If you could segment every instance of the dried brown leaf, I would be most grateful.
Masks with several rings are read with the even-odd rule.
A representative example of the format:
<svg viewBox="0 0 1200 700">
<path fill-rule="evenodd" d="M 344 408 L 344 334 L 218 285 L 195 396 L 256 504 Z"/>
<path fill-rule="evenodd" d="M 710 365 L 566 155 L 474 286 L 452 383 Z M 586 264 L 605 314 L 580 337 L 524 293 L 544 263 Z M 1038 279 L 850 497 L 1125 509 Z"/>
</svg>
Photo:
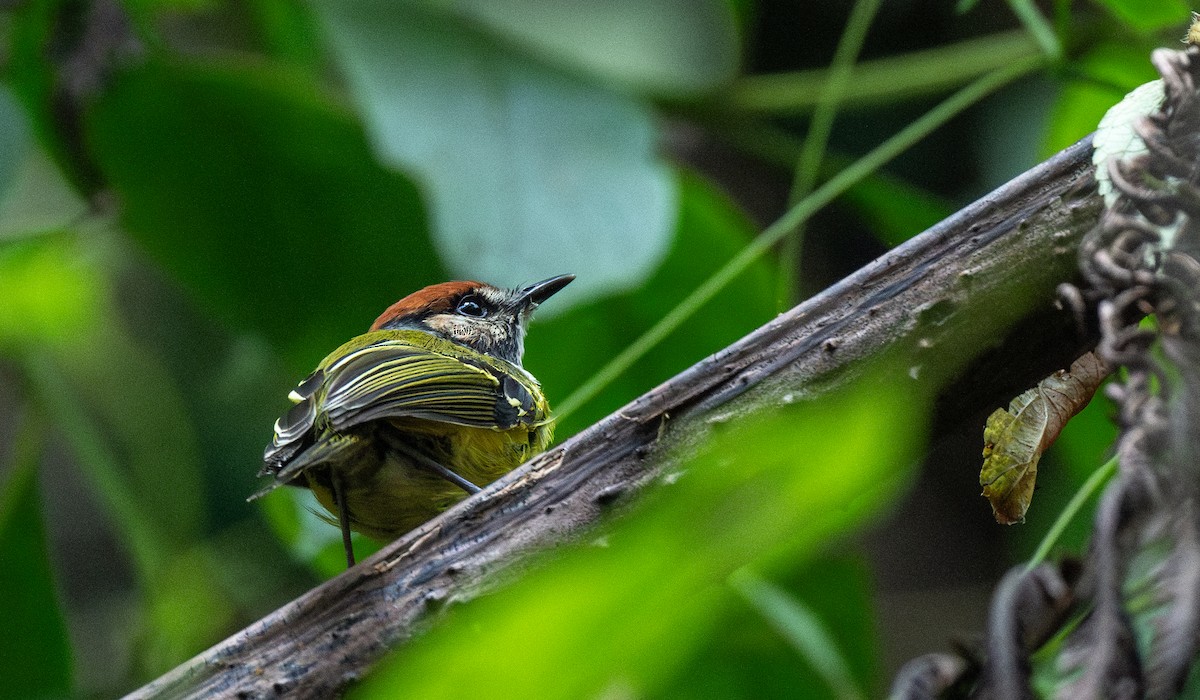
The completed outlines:
<svg viewBox="0 0 1200 700">
<path fill-rule="evenodd" d="M 1004 525 L 1022 522 L 1032 499 L 1040 456 L 1053 443 L 1069 420 L 1086 406 L 1109 371 L 1103 361 L 1093 353 L 1088 353 L 1075 361 L 1068 370 L 1061 370 L 1043 380 L 1035 387 L 1014 398 L 1007 409 L 997 409 L 987 420 L 984 431 L 984 463 L 980 473 L 981 492 L 991 503 L 996 520 Z"/>
</svg>

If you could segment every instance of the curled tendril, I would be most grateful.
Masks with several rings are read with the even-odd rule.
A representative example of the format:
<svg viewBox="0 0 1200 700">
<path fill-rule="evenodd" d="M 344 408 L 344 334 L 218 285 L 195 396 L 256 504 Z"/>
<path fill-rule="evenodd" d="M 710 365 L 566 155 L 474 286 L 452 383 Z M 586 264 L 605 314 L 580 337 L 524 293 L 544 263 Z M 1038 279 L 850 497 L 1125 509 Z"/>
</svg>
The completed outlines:
<svg viewBox="0 0 1200 700">
<path fill-rule="evenodd" d="M 1183 438 L 1170 416 L 1172 410 L 1194 411 L 1200 388 L 1185 380 L 1200 373 L 1165 367 L 1153 348 L 1178 340 L 1179 331 L 1194 323 L 1200 267 L 1191 251 L 1181 249 L 1180 238 L 1190 235 L 1189 222 L 1200 213 L 1200 105 L 1195 88 L 1200 70 L 1200 53 L 1195 48 L 1185 52 L 1156 52 L 1153 61 L 1163 75 L 1166 98 L 1160 111 L 1140 120 L 1134 127 L 1147 151 L 1126 160 L 1110 160 L 1106 168 L 1118 198 L 1081 246 L 1080 267 L 1088 288 L 1059 296 L 1095 299 L 1101 339 L 1096 351 L 1107 363 L 1124 368 L 1124 379 L 1110 386 L 1107 393 L 1118 404 L 1120 474 L 1102 500 L 1079 594 L 1093 606 L 1082 625 L 1070 636 L 1059 659 L 1064 671 L 1084 670 L 1078 678 L 1060 688 L 1059 697 L 1100 696 L 1128 691 L 1134 696 L 1165 697 L 1177 692 L 1195 659 L 1200 635 L 1194 592 L 1177 582 L 1200 580 L 1200 563 L 1194 538 L 1171 535 L 1197 532 L 1195 489 L 1179 484 L 1194 482 L 1193 466 L 1182 465 L 1173 447 Z M 1151 542 L 1166 539 L 1175 555 L 1161 566 L 1155 592 L 1168 612 L 1158 618 L 1150 651 L 1142 653 L 1132 641 L 1130 614 L 1124 595 L 1133 558 Z M 1154 326 L 1142 326 L 1143 317 L 1154 315 Z"/>
<path fill-rule="evenodd" d="M 1162 75 L 1163 106 L 1132 125 L 1144 147 L 1102 164 L 1116 195 L 1093 231 L 1081 242 L 1079 260 L 1084 287 L 1059 286 L 1059 302 L 1074 313 L 1080 329 L 1099 327 L 1101 339 L 1095 352 L 1110 366 L 1122 368 L 1121 378 L 1105 390 L 1118 406 L 1120 472 L 1101 498 L 1087 555 L 1078 577 L 1056 578 L 1054 570 L 1043 569 L 1041 589 L 1015 568 L 998 590 L 993 603 L 986 657 L 977 668 L 972 659 L 954 666 L 941 656 L 909 671 L 953 666 L 957 680 L 976 683 L 971 697 L 1029 698 L 1032 645 L 1018 642 L 1020 630 L 1045 629 L 1048 636 L 1073 620 L 1057 658 L 1061 680 L 1057 697 L 1174 697 L 1188 678 L 1200 648 L 1200 223 L 1200 158 L 1200 48 L 1155 51 L 1151 60 Z M 1137 613 L 1126 596 L 1137 570 L 1136 557 L 1159 556 L 1143 577 L 1154 606 L 1153 633 L 1148 646 L 1135 644 L 1132 620 Z M 1071 614 L 1046 601 L 1072 600 Z M 1016 605 L 1016 600 L 1041 601 L 1042 605 Z"/>
</svg>

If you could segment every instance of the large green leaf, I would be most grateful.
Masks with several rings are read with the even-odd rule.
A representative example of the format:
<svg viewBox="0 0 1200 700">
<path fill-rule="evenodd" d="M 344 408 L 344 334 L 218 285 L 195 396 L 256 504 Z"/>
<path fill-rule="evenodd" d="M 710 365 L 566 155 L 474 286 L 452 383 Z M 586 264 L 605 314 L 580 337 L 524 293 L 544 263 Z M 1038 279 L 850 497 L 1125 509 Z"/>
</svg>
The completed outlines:
<svg viewBox="0 0 1200 700">
<path fill-rule="evenodd" d="M 117 636 L 137 634 L 143 638 L 138 659 L 145 675 L 157 675 L 213 642 L 231 629 L 232 609 L 227 592 L 220 590 L 216 567 L 202 550 L 188 550 L 198 539 L 198 521 L 203 511 L 199 469 L 189 424 L 181 419 L 179 408 L 171 402 L 170 387 L 161 385 L 158 367 L 146 372 L 137 387 L 88 387 L 81 390 L 68 378 L 80 368 L 59 366 L 52 358 L 30 353 L 23 366 L 39 400 L 64 437 L 93 497 L 101 504 L 134 565 L 149 613 L 147 618 L 124 619 L 111 630 Z M 145 394 L 134 399 L 127 418 L 116 420 L 106 414 L 105 400 L 134 397 L 139 387 Z M 159 416 L 142 412 L 157 403 Z M 106 341 L 95 345 L 103 361 Z M 89 412 L 88 398 L 101 404 Z M 124 381 L 117 371 L 112 385 Z M 205 615 L 196 618 L 195 609 L 204 609 Z M 108 419 L 105 427 L 96 418 Z M 156 446 L 155 439 L 169 441 Z"/>
<path fill-rule="evenodd" d="M 5 571 L 0 577 L 0 615 L 4 620 L 4 633 L 0 635 L 0 676 L 6 697 L 34 699 L 68 697 L 72 684 L 72 654 L 50 564 L 38 485 L 37 467 L 41 426 L 29 424 L 16 441 L 11 451 L 0 452 L 0 457 L 10 462 L 11 469 L 0 469 L 0 563 Z"/>
<path fill-rule="evenodd" d="M 669 169 L 656 157 L 656 131 L 649 107 L 625 95 L 533 61 L 454 19 L 403 2 L 316 2 L 382 160 L 421 179 L 431 211 L 436 247 L 453 275 L 512 285 L 571 271 L 581 275 L 555 305 L 637 285 L 656 267 L 668 249 L 677 196 Z"/>
<path fill-rule="evenodd" d="M 738 45 L 734 9 L 724 0 L 613 0 L 597 3 L 582 3 L 569 0 L 508 0 L 500 3 L 487 0 L 417 0 L 423 4 L 454 13 L 551 62 L 587 72 L 622 85 L 661 94 L 677 95 L 710 89 L 733 77 L 738 61 Z"/>
<path fill-rule="evenodd" d="M 72 385 L 74 398 L 84 404 L 97 422 L 104 427 L 106 440 L 118 457 L 142 511 L 151 517 L 159 533 L 176 544 L 185 544 L 199 537 L 206 520 L 201 461 L 197 438 L 185 398 L 158 355 L 131 336 L 122 320 L 111 315 L 89 333 L 80 334 L 58 351 L 57 358 L 64 375 Z"/>
<path fill-rule="evenodd" d="M 113 531 L 128 551 L 152 614 L 146 618 L 133 617 L 114 624 L 110 631 L 114 637 L 141 634 L 140 660 L 157 673 L 213 642 L 230 629 L 231 613 L 226 594 L 217 588 L 213 566 L 188 548 L 198 541 L 207 522 L 201 465 L 195 432 L 182 394 L 155 351 L 128 333 L 111 295 L 112 256 L 102 253 L 107 236 L 89 235 L 52 234 L 30 235 L 0 245 L 0 295 L 10 303 L 0 305 L 0 352 L 15 357 L 46 416 L 70 450 L 91 498 L 104 509 Z M 2 552 L 5 563 L 23 576 L 31 566 Z M 186 617 L 202 601 L 208 614 L 198 619 Z"/>
<path fill-rule="evenodd" d="M 411 290 L 445 278 L 425 234 L 423 210 L 416 191 L 406 179 L 377 166 L 353 117 L 322 95 L 313 82 L 297 74 L 261 67 L 150 63 L 118 76 L 90 114 L 89 133 L 96 160 L 121 201 L 124 224 L 134 238 L 210 310 L 240 328 L 261 332 L 286 354 L 299 374 L 347 338 L 366 329 L 376 313 Z"/>
<path fill-rule="evenodd" d="M 273 56 L 298 66 L 320 69 L 324 58 L 316 21 L 306 4 L 293 0 L 248 0 L 242 5 L 251 17 L 266 50 Z"/>
<path fill-rule="evenodd" d="M 174 552 L 152 579 L 142 582 L 147 587 L 146 608 L 148 616 L 143 633 L 140 663 L 144 675 L 153 676 L 163 673 L 235 629 L 234 597 L 221 588 L 219 570 L 224 564 L 209 547 L 201 545 L 191 549 Z"/>
<path fill-rule="evenodd" d="M 875 381 L 863 382 L 817 404 L 787 406 L 718 434 L 678 480 L 649 497 L 632 514 L 600 535 L 603 546 L 581 545 L 561 551 L 511 587 L 452 611 L 448 619 L 379 668 L 356 697 L 580 698 L 615 694 L 640 698 L 661 693 L 712 637 L 721 634 L 732 608 L 732 593 L 723 583 L 734 570 L 751 563 L 771 569 L 802 567 L 835 537 L 847 532 L 897 496 L 906 481 L 920 429 L 915 420 L 925 411 L 903 392 Z"/>
<path fill-rule="evenodd" d="M 670 253 L 648 281 L 636 291 L 595 301 L 548 320 L 535 315 L 526 345 L 526 366 L 541 380 L 553 406 L 664 316 L 689 293 L 745 246 L 755 233 L 753 225 L 724 195 L 698 177 L 683 173 L 679 175 L 680 204 Z M 565 419 L 557 428 L 560 439 L 586 426 L 697 361 L 735 341 L 769 320 L 775 312 L 772 280 L 773 266 L 763 259 L 741 274 L 692 318 L 586 406 Z"/>
</svg>

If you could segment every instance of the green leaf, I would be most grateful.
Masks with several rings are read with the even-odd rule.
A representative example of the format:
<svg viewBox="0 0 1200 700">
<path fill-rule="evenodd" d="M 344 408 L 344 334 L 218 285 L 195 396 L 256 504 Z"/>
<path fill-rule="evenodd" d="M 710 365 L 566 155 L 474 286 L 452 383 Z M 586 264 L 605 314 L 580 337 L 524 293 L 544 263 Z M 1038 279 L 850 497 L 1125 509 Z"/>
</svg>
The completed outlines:
<svg viewBox="0 0 1200 700">
<path fill-rule="evenodd" d="M 870 697 L 878 697 L 879 672 L 883 669 L 875 606 L 874 576 L 867 558 L 856 546 L 846 545 L 818 558 L 790 576 L 774 576 L 772 581 L 809 609 L 828 635 L 828 640 L 841 655 L 851 678 Z M 823 669 L 814 669 L 812 673 L 824 673 Z M 814 659 L 806 657 L 810 667 Z"/>
<path fill-rule="evenodd" d="M 647 282 L 636 291 L 595 301 L 548 320 L 535 316 L 526 344 L 526 367 L 541 380 L 553 406 L 672 309 L 683 298 L 744 247 L 755 233 L 753 225 L 727 197 L 697 176 L 682 172 L 679 177 L 680 205 L 671 252 Z M 684 325 L 593 400 L 558 426 L 556 433 L 559 440 L 588 425 L 657 384 L 759 327 L 774 315 L 773 265 L 761 259 L 740 275 Z"/>
<path fill-rule="evenodd" d="M 834 538 L 852 529 L 897 497 L 908 479 L 924 407 L 896 386 L 882 385 L 875 377 L 813 404 L 784 406 L 718 433 L 675 482 L 650 495 L 625 519 L 604 530 L 597 541 L 603 546 L 581 545 L 561 550 L 513 586 L 453 610 L 443 623 L 380 666 L 355 697 L 579 698 L 617 693 L 634 698 L 659 694 L 713 636 L 719 635 L 732 607 L 733 593 L 722 584 L 733 571 L 751 562 L 772 569 L 802 567 Z M 503 650 L 520 649 L 519 660 Z"/>
<path fill-rule="evenodd" d="M 139 15 L 151 16 L 156 13 L 165 13 L 170 11 L 185 12 L 195 12 L 214 9 L 218 4 L 219 0 L 124 0 L 123 4 L 127 7 L 130 12 Z"/>
<path fill-rule="evenodd" d="M 1141 33 L 1148 33 L 1177 26 L 1181 35 L 1185 31 L 1190 15 L 1189 4 L 1183 0 L 1094 0 L 1100 5 L 1106 8 L 1126 25 Z"/>
<path fill-rule="evenodd" d="M 255 27 L 271 54 L 298 66 L 318 70 L 322 68 L 323 57 L 317 23 L 306 5 L 292 0 L 249 0 L 243 5 L 253 18 Z"/>
<path fill-rule="evenodd" d="M 823 681 L 840 698 L 862 698 L 863 694 L 852 677 L 847 663 L 832 636 L 815 612 L 801 601 L 774 584 L 744 568 L 734 573 L 730 581 L 746 600 L 784 636 L 813 669 L 820 673 Z"/>
<path fill-rule="evenodd" d="M 207 546 L 200 546 L 172 554 L 166 565 L 149 580 L 144 582 L 148 589 L 148 617 L 140 662 L 148 676 L 166 672 L 183 660 L 201 651 L 236 627 L 235 611 L 230 595 L 219 587 L 218 571 L 223 564 Z"/>
<path fill-rule="evenodd" d="M 67 375 L 86 374 L 95 367 L 64 367 L 50 357 L 31 353 L 25 357 L 24 368 L 40 401 L 69 446 L 92 495 L 102 505 L 133 562 L 148 605 L 149 617 L 141 631 L 145 638 L 138 657 L 148 675 L 157 675 L 212 643 L 231 628 L 232 613 L 226 594 L 219 590 L 214 565 L 201 549 L 187 549 L 197 541 L 203 502 L 199 482 L 199 466 L 190 434 L 173 428 L 190 429 L 159 384 L 158 370 L 142 360 L 136 366 L 145 373 L 131 395 L 130 387 L 78 389 Z M 106 413 L 105 398 L 133 399 L 125 424 Z M 105 343 L 92 340 L 100 359 L 104 359 Z M 157 404 L 161 415 L 147 417 L 142 411 Z M 90 412 L 80 396 L 102 403 Z M 116 426 L 109 432 L 97 420 L 97 414 Z M 157 447 L 153 454 L 145 454 L 146 446 Z M 143 433 L 131 432 L 141 424 Z M 134 396 L 140 388 L 146 395 Z"/>
<path fill-rule="evenodd" d="M 130 234 L 212 312 L 238 327 L 263 333 L 289 359 L 296 374 L 306 371 L 346 338 L 366 330 L 377 312 L 413 289 L 445 279 L 425 234 L 423 209 L 412 183 L 376 164 L 357 123 L 304 76 L 259 66 L 206 66 L 152 62 L 118 76 L 90 113 L 89 134 L 96 158 L 123 205 L 123 221 Z"/>
<path fill-rule="evenodd" d="M 581 276 L 561 297 L 577 300 L 637 285 L 658 265 L 670 244 L 671 218 L 676 210 L 676 194 L 670 170 L 655 156 L 657 133 L 649 107 L 629 97 L 530 60 L 462 24 L 404 3 L 377 2 L 319 2 L 315 4 L 344 66 L 380 159 L 421 179 L 432 215 L 434 242 L 453 275 L 511 285 L 573 271 Z M 548 312 L 567 308 L 558 298 Z"/>
<path fill-rule="evenodd" d="M 0 672 L 6 696 L 17 698 L 45 698 L 68 697 L 72 684 L 72 657 L 69 640 L 55 586 L 41 510 L 37 470 L 43 425 L 27 423 L 11 447 L 12 453 L 0 453 L 0 457 L 9 459 L 11 468 L 0 471 L 0 559 L 6 572 L 0 578 L 0 614 L 4 618 L 5 633 L 0 635 Z"/>
<path fill-rule="evenodd" d="M 601 3 L 581 3 L 568 0 L 509 0 L 505 2 L 424 0 L 420 4 L 455 14 L 462 20 L 477 25 L 547 61 L 571 70 L 582 70 L 603 79 L 656 94 L 678 95 L 708 90 L 732 78 L 737 68 L 739 51 L 734 11 L 727 2 L 716 0 L 611 0 Z"/>
<path fill-rule="evenodd" d="M 86 478 L 88 489 L 104 507 L 142 579 L 149 581 L 168 559 L 170 548 L 164 532 L 147 512 L 131 486 L 111 445 L 80 402 L 64 371 L 53 358 L 41 353 L 27 353 L 23 358 L 23 368 L 38 401 L 73 453 L 81 474 Z"/>
</svg>

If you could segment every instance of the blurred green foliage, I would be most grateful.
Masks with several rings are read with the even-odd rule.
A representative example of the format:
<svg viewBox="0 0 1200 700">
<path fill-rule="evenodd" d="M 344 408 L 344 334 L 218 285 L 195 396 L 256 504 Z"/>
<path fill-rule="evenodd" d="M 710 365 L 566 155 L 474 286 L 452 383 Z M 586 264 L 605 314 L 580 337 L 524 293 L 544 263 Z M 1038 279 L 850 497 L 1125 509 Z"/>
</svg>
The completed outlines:
<svg viewBox="0 0 1200 700">
<path fill-rule="evenodd" d="M 87 332 L 95 327 L 101 310 L 100 289 L 102 277 L 94 267 L 81 260 L 68 234 L 59 232 L 46 234 L 35 240 L 20 240 L 8 243 L 0 251 L 0 294 L 5 300 L 5 313 L 0 316 L 0 346 L 8 348 L 37 345 L 60 347 L 70 342 L 76 334 Z"/>
<path fill-rule="evenodd" d="M 371 323 L 373 311 L 393 302 L 398 281 L 417 288 L 446 278 L 426 234 L 424 211 L 416 188 L 402 175 L 377 164 L 352 113 L 328 99 L 314 78 L 282 68 L 160 61 L 121 73 L 93 108 L 88 130 L 96 159 L 122 204 L 122 225 L 149 254 L 221 318 L 239 328 L 256 330 L 283 352 L 296 372 L 306 371 L 322 353 Z M 346 312 L 362 306 L 361 316 Z"/>
<path fill-rule="evenodd" d="M 1126 26 L 1137 32 L 1144 34 L 1165 29 L 1176 29 L 1182 16 L 1186 15 L 1190 9 L 1185 0 L 1098 0 L 1104 6 L 1110 11 Z"/>
<path fill-rule="evenodd" d="M 558 552 L 518 583 L 498 593 L 451 610 L 445 623 L 399 653 L 374 674 L 355 697 L 512 698 L 531 692 L 546 698 L 594 697 L 616 692 L 634 696 L 668 695 L 677 678 L 692 678 L 694 662 L 703 660 L 710 639 L 722 635 L 723 621 L 737 609 L 734 590 L 722 584 L 743 567 L 796 569 L 814 563 L 821 548 L 885 506 L 908 479 L 916 452 L 921 418 L 900 386 L 863 381 L 836 399 L 787 407 L 755 421 L 746 421 L 716 435 L 671 488 L 652 495 L 619 522 L 594 534 L 592 541 Z M 493 653 L 503 649 L 520 649 L 519 655 Z M 810 681 L 809 693 L 823 689 Z"/>
<path fill-rule="evenodd" d="M 270 428 L 295 380 L 400 295 L 454 275 L 510 284 L 571 271 L 581 278 L 535 318 L 525 362 L 559 404 L 737 254 L 779 212 L 850 4 L 663 0 L 604 3 L 269 0 L 34 0 L 0 9 L 0 458 L 0 610 L 21 634 L 0 633 L 0 679 L 22 697 L 113 696 L 166 670 L 338 571 L 336 531 L 317 519 L 302 494 L 277 492 L 260 507 L 245 504 Z M 882 688 L 881 630 L 872 611 L 876 570 L 846 537 L 902 498 L 925 407 L 916 397 L 899 407 L 892 393 L 837 402 L 827 415 L 804 409 L 721 435 L 673 490 L 650 497 L 630 518 L 606 526 L 610 547 L 582 547 L 546 558 L 537 575 L 464 610 L 395 662 L 398 668 L 450 668 L 403 677 L 415 692 L 482 670 L 442 658 L 485 643 L 523 651 L 485 656 L 494 690 L 520 688 L 534 695 L 631 689 L 676 697 L 871 694 Z M 958 16 L 951 0 L 882 7 L 837 117 L 821 174 L 826 177 L 921 114 L 928 98 L 1033 57 L 1049 42 L 1065 50 L 1038 78 L 1054 86 L 1041 109 L 1009 110 L 1002 93 L 982 107 L 1025 133 L 1046 134 L 1047 153 L 1083 137 L 1124 92 L 1154 75 L 1145 57 L 1183 34 L 1182 2 L 1058 3 L 1057 35 L 1001 2 L 979 2 Z M 803 259 L 758 259 L 558 428 L 560 440 L 771 319 L 781 270 L 795 269 L 798 290 L 826 284 L 992 187 L 979 118 L 964 118 L 854 189 L 807 224 Z M 1045 485 L 1011 549 L 1022 557 L 1112 443 L 1102 404 L 1071 425 L 1044 470 Z M 744 565 L 764 590 L 784 593 L 772 605 L 725 581 Z M 833 652 L 845 662 L 841 691 L 814 665 Z M 1078 523 L 1061 544 L 1077 550 L 1087 531 Z M 648 612 L 609 631 L 631 605 Z"/>
<path fill-rule="evenodd" d="M 37 460 L 45 443 L 44 422 L 34 416 L 21 416 L 24 422 L 9 452 L 0 454 L 7 468 L 0 483 L 0 559 L 7 571 L 0 578 L 0 600 L 4 601 L 7 633 L 0 635 L 0 674 L 11 697 L 46 698 L 67 696 L 72 688 L 72 656 L 66 626 L 57 597 L 47 550 L 47 541 L 42 519 Z"/>
</svg>

